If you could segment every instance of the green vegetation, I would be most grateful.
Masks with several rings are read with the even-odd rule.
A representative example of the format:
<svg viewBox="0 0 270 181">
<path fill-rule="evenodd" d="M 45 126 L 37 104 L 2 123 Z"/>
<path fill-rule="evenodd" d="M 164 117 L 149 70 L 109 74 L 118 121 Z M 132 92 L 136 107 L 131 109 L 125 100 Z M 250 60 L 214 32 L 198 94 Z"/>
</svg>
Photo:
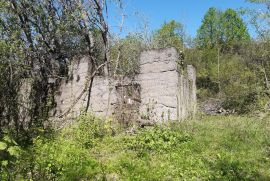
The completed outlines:
<svg viewBox="0 0 270 181">
<path fill-rule="evenodd" d="M 173 20 L 171 21 L 163 24 L 161 28 L 154 33 L 153 38 L 153 48 L 158 48 L 175 47 L 175 48 L 180 51 L 185 47 L 183 46 L 184 32 L 183 25 L 180 23 Z"/>
<path fill-rule="evenodd" d="M 245 24 L 239 15 L 236 11 L 232 9 L 228 9 L 224 12 L 222 12 L 213 7 L 206 12 L 202 24 L 198 31 L 197 38 L 198 43 L 200 47 L 204 49 L 207 48 L 212 48 L 217 46 L 222 48 L 223 51 L 227 50 L 240 42 L 244 42 L 250 40 L 250 36 L 248 33 L 247 28 Z"/>
<path fill-rule="evenodd" d="M 184 30 L 184 25 L 174 20 L 165 23 L 150 35 L 145 32 L 130 32 L 126 37 L 116 36 L 110 31 L 108 21 L 108 2 L 122 9 L 123 1 L 93 0 L 48 0 L 44 1 L 34 0 L 0 0 L 0 180 L 121 180 L 270 180 L 270 120 L 269 116 L 270 102 L 270 20 L 270 9 L 269 0 L 247 0 L 247 1 L 264 5 L 264 9 L 242 9 L 238 11 L 231 9 L 221 11 L 213 7 L 207 11 L 194 39 L 187 36 Z M 173 46 L 181 52 L 181 64 L 193 64 L 197 70 L 197 85 L 199 102 L 212 98 L 221 100 L 223 109 L 235 110 L 235 116 L 203 116 L 197 119 L 144 128 L 127 128 L 133 131 L 124 130 L 123 126 L 110 120 L 103 120 L 90 115 L 82 115 L 71 125 L 61 130 L 54 130 L 48 123 L 51 109 L 56 106 L 54 100 L 60 82 L 65 78 L 69 77 L 67 68 L 74 59 L 86 55 L 92 65 L 92 70 L 88 72 L 89 80 L 84 81 L 89 101 L 94 76 L 101 75 L 112 77 L 122 76 L 135 77 L 139 70 L 139 56 L 143 50 L 165 48 Z M 247 29 L 248 24 L 256 30 L 256 37 L 251 38 Z M 32 90 L 28 94 L 20 91 L 22 86 L 28 86 L 27 81 Z M 263 118 L 249 117 L 255 113 L 268 115 Z M 246 23 L 242 18 L 242 12 L 249 17 Z M 22 96 L 30 97 L 27 102 Z M 90 104 L 86 104 L 86 113 Z M 126 15 L 123 13 L 122 22 Z"/>
<path fill-rule="evenodd" d="M 138 129 L 135 134 L 128 134 L 124 132 L 112 122 L 101 120 L 90 115 L 84 115 L 79 118 L 75 124 L 57 133 L 38 137 L 34 141 L 34 145 L 24 151 L 16 162 L 7 174 L 2 166 L 1 180 L 5 180 L 8 174 L 10 178 L 19 179 L 25 178 L 36 180 L 149 180 L 263 180 L 270 180 L 270 174 L 269 167 L 270 165 L 270 157 L 269 153 L 270 145 L 270 118 L 259 119 L 250 117 L 225 116 L 209 117 L 203 117 L 179 123 L 173 122 L 166 125 L 146 128 L 147 129 Z M 2 161 L 2 165 L 6 163 Z"/>
<path fill-rule="evenodd" d="M 165 23 L 149 37 L 150 43 L 145 41 L 140 33 L 123 38 L 119 43 L 112 46 L 112 55 L 113 59 L 120 57 L 116 72 L 123 75 L 134 75 L 138 70 L 138 58 L 142 50 L 154 48 L 164 48 L 174 46 L 183 56 L 184 59 L 183 64 L 191 64 L 195 66 L 197 70 L 197 79 L 198 97 L 201 102 L 210 98 L 215 98 L 221 100 L 223 108 L 241 114 L 251 114 L 258 111 L 264 111 L 268 110 L 270 84 L 269 83 L 270 71 L 269 57 L 270 59 L 269 12 L 269 8 L 262 12 L 249 9 L 242 11 L 238 11 L 231 9 L 221 11 L 213 7 L 206 12 L 201 25 L 197 32 L 197 36 L 191 42 L 184 30 L 184 25 L 174 20 Z M 257 34 L 256 39 L 252 39 L 248 32 L 247 25 L 248 23 L 256 30 Z M 244 22 L 242 18 L 241 13 L 248 15 L 250 22 Z M 261 2 L 267 6 L 267 3 Z"/>
<path fill-rule="evenodd" d="M 245 11 L 247 15 L 251 15 L 252 26 L 257 30 L 258 34 L 257 39 L 251 39 L 248 33 L 246 25 L 238 12 L 232 9 L 228 9 L 223 12 L 213 7 L 207 11 L 202 21 L 202 24 L 197 33 L 197 37 L 195 41 L 195 45 L 185 51 L 186 57 L 186 62 L 195 65 L 197 69 L 197 77 L 198 96 L 200 100 L 206 100 L 210 97 L 222 100 L 224 108 L 235 111 L 240 114 L 249 114 L 258 111 L 264 111 L 268 109 L 269 95 L 269 59 L 270 55 L 268 50 L 269 48 L 269 34 L 267 26 L 269 30 L 269 23 L 260 24 L 260 22 L 269 20 L 269 10 L 264 12 L 263 16 L 258 16 L 259 12 L 253 11 Z M 264 26 L 266 24 L 266 32 Z"/>
</svg>

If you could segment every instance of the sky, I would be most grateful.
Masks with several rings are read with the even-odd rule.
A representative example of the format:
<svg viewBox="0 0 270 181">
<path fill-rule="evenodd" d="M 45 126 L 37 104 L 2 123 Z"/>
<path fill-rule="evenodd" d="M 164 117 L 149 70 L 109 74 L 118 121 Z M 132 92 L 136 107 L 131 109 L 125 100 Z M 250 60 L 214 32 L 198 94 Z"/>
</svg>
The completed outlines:
<svg viewBox="0 0 270 181">
<path fill-rule="evenodd" d="M 120 12 L 119 9 L 115 8 L 112 11 L 109 21 L 110 26 L 116 31 L 121 23 L 120 13 L 125 15 L 123 29 L 121 35 L 125 35 L 129 32 L 142 31 L 146 25 L 149 32 L 153 31 L 161 27 L 162 24 L 171 20 L 175 20 L 184 24 L 185 30 L 188 35 L 195 37 L 197 30 L 200 26 L 204 15 L 210 7 L 215 7 L 221 10 L 224 10 L 228 8 L 238 9 L 241 8 L 254 8 L 256 9 L 263 8 L 258 5 L 249 3 L 244 0 L 123 0 L 124 2 L 124 13 Z M 254 32 L 251 27 L 248 27 L 249 31 L 252 36 L 255 36 Z"/>
</svg>

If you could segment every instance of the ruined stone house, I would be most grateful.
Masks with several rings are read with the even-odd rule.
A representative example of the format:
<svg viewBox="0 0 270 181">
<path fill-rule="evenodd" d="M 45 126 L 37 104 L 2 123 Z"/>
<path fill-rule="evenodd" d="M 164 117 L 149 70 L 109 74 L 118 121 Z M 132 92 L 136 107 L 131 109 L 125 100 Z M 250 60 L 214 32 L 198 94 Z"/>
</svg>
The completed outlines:
<svg viewBox="0 0 270 181">
<path fill-rule="evenodd" d="M 189 65 L 182 70 L 179 70 L 179 56 L 175 48 L 170 48 L 166 49 L 145 51 L 141 53 L 140 60 L 140 73 L 133 79 L 121 77 L 111 78 L 100 76 L 95 76 L 92 88 L 90 107 L 89 111 L 99 116 L 114 118 L 127 123 L 132 121 L 145 120 L 156 122 L 162 122 L 170 120 L 181 120 L 186 118 L 195 114 L 196 110 L 196 72 L 193 66 Z M 81 93 L 85 85 L 86 78 L 89 67 L 88 59 L 85 57 L 77 61 L 73 62 L 69 69 L 72 79 L 68 78 L 61 82 L 60 87 L 55 99 L 57 105 L 52 111 L 53 118 L 56 118 L 66 112 Z M 87 91 L 74 106 L 64 120 L 71 120 L 79 115 L 83 111 L 87 101 Z"/>
</svg>

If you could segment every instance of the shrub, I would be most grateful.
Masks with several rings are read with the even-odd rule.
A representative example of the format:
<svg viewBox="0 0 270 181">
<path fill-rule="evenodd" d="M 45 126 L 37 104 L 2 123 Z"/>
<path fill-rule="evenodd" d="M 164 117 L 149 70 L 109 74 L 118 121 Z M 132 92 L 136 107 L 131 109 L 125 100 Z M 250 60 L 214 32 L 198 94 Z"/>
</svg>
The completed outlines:
<svg viewBox="0 0 270 181">
<path fill-rule="evenodd" d="M 112 134 L 113 129 L 110 123 L 92 115 L 86 114 L 81 116 L 80 116 L 75 124 L 70 126 L 50 137 L 38 137 L 34 140 L 34 144 L 32 148 L 24 152 L 24 156 L 21 160 L 24 166 L 21 169 L 23 176 L 30 179 L 39 180 L 85 180 L 94 179 L 97 174 L 101 172 L 102 168 L 99 162 L 93 156 L 89 155 L 90 149 L 94 148 L 96 144 L 101 141 L 105 137 Z"/>
<path fill-rule="evenodd" d="M 144 130 L 140 132 L 132 139 L 128 142 L 129 148 L 136 150 L 157 151 L 167 151 L 173 148 L 178 144 L 180 144 L 184 142 L 186 142 L 192 139 L 191 136 L 185 133 L 173 131 L 169 130 L 169 128 L 157 127 L 152 128 L 154 129 Z"/>
<path fill-rule="evenodd" d="M 10 180 L 14 179 L 14 174 L 16 167 L 15 167 L 18 163 L 18 159 L 20 155 L 21 151 L 21 149 L 18 145 L 11 137 L 6 134 L 5 134 L 1 140 L 0 138 L 0 180 Z"/>
</svg>

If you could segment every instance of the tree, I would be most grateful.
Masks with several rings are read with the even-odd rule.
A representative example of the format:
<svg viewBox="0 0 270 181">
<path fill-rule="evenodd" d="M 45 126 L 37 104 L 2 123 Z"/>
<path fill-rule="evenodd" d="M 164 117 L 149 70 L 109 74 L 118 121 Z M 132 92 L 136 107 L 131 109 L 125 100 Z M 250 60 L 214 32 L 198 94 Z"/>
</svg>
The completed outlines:
<svg viewBox="0 0 270 181">
<path fill-rule="evenodd" d="M 9 96 L 0 96 L 0 110 L 1 126 L 5 126 L 11 123 L 16 126 L 16 133 L 23 129 L 38 126 L 42 126 L 43 121 L 47 120 L 50 107 L 53 106 L 53 95 L 57 85 L 51 86 L 49 80 L 53 78 L 58 82 L 60 78 L 68 75 L 67 68 L 68 64 L 75 58 L 79 56 L 88 56 L 92 67 L 88 72 L 87 79 L 82 93 L 88 92 L 88 104 L 90 101 L 91 87 L 93 79 L 97 72 L 101 72 L 108 75 L 109 53 L 109 45 L 108 41 L 109 35 L 109 31 L 107 21 L 107 0 L 49 0 L 45 1 L 35 0 L 0 0 L 0 45 L 2 49 L 0 51 L 0 67 L 1 71 L 0 75 L 4 83 L 0 85 L 0 94 Z M 18 90 L 25 79 L 31 79 L 33 88 L 30 95 L 32 103 L 29 112 L 30 121 L 26 123 L 18 119 L 20 107 L 22 106 L 18 100 Z M 76 101 L 72 104 L 76 105 Z"/>
<path fill-rule="evenodd" d="M 248 33 L 246 25 L 236 11 L 232 9 L 228 9 L 224 12 L 219 11 L 215 8 L 210 8 L 205 15 L 202 24 L 198 30 L 197 35 L 197 40 L 199 47 L 204 48 L 209 48 L 220 47 L 224 50 L 229 49 L 239 42 L 243 42 L 249 40 L 250 36 Z"/>
<path fill-rule="evenodd" d="M 249 2 L 260 4 L 264 6 L 265 6 L 265 8 L 257 9 L 248 8 L 244 9 L 243 10 L 244 13 L 249 16 L 250 24 L 254 27 L 259 39 L 263 41 L 266 41 L 270 39 L 270 1 L 268 0 L 246 0 Z"/>
<path fill-rule="evenodd" d="M 154 33 L 153 38 L 153 47 L 156 48 L 164 48 L 173 46 L 174 47 L 179 50 L 181 50 L 183 47 L 184 32 L 183 25 L 173 20 L 167 23 L 165 22 L 161 28 Z"/>
<path fill-rule="evenodd" d="M 258 36 L 257 35 L 257 40 L 253 43 L 250 49 L 252 53 L 248 53 L 248 59 L 252 59 L 252 62 L 255 62 L 260 68 L 262 73 L 263 71 L 264 78 L 263 78 L 266 90 L 270 91 L 270 85 L 269 80 L 270 72 L 268 71 L 270 66 L 269 57 L 270 59 L 269 47 L 270 49 L 270 1 L 268 0 L 247 0 L 250 2 L 264 5 L 266 7 L 258 10 L 252 9 L 245 9 L 245 13 L 249 16 L 250 22 L 250 23 L 254 28 Z"/>
<path fill-rule="evenodd" d="M 198 30 L 197 33 L 197 41 L 199 46 L 201 47 L 208 48 L 212 48 L 216 46 L 220 40 L 221 38 L 221 26 L 220 28 L 221 21 L 220 23 L 221 17 L 221 12 L 216 9 L 217 8 L 211 7 L 206 13 L 203 19 L 202 24 Z"/>
<path fill-rule="evenodd" d="M 223 48 L 227 48 L 228 49 L 239 42 L 244 42 L 250 40 L 250 36 L 247 30 L 247 28 L 245 24 L 241 18 L 234 9 L 227 9 L 223 14 L 222 12 L 221 23 L 221 28 L 222 42 Z"/>
</svg>

